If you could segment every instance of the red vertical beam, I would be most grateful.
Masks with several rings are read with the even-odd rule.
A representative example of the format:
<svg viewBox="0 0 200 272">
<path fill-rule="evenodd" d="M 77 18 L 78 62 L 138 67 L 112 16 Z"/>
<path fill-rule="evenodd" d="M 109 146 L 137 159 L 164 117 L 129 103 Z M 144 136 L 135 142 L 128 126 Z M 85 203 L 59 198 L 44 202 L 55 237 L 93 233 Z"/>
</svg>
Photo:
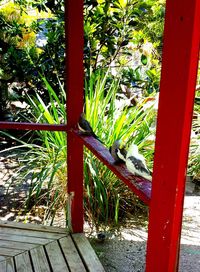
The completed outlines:
<svg viewBox="0 0 200 272">
<path fill-rule="evenodd" d="M 83 110 L 83 44 L 84 46 L 83 37 L 83 0 L 66 0 L 65 10 L 66 20 L 65 19 L 66 25 L 65 27 L 66 31 L 66 78 L 67 100 L 67 125 L 69 129 L 75 127 L 80 115 Z M 67 140 L 67 155 L 68 177 L 69 213 L 69 226 L 73 232 L 83 232 L 83 145 L 69 130 Z"/>
<path fill-rule="evenodd" d="M 178 270 L 178 260 L 182 219 L 183 203 L 187 162 L 193 109 L 198 60 L 200 37 L 200 0 L 167 0 L 166 9 L 163 55 L 158 116 L 153 178 L 152 191 L 152 197 L 150 207 L 149 230 L 148 237 L 146 267 L 147 272 L 170 272 Z"/>
</svg>

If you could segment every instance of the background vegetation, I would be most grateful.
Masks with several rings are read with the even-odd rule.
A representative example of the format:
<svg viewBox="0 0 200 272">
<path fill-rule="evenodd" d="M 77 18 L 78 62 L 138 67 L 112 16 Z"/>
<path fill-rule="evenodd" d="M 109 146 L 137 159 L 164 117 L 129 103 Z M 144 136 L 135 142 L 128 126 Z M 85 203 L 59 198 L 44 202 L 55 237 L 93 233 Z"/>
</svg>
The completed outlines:
<svg viewBox="0 0 200 272">
<path fill-rule="evenodd" d="M 153 160 L 157 103 L 159 92 L 160 69 L 162 54 L 162 39 L 165 8 L 165 1 L 147 0 L 136 1 L 130 0 L 84 0 L 84 32 L 85 36 L 84 51 L 85 85 L 85 106 L 84 110 L 87 118 L 96 133 L 108 148 L 117 139 L 121 138 L 128 144 L 134 141 L 145 156 L 149 167 L 152 168 Z M 60 124 L 66 121 L 65 111 L 64 68 L 65 55 L 64 6 L 64 0 L 27 1 L 23 0 L 0 2 L 0 120 L 9 120 Z M 0 138 L 9 142 L 6 150 L 12 150 L 11 156 L 17 156 L 19 163 L 18 171 L 10 183 L 21 183 L 29 179 L 29 192 L 25 205 L 25 212 L 31 211 L 38 205 L 46 206 L 41 215 L 44 221 L 53 222 L 56 212 L 62 210 L 66 211 L 66 135 L 61 132 L 49 132 L 43 131 L 25 134 L 21 132 L 17 135 L 3 131 Z M 117 222 L 130 214 L 146 209 L 127 187 L 123 184 L 85 148 L 84 172 L 85 176 L 85 205 L 87 219 L 97 225 L 101 222 Z M 200 158 L 199 154 L 200 130 L 200 107 L 198 90 L 196 95 L 190 157 L 188 172 L 198 182 L 200 178 Z M 1 142 L 1 149 L 6 148 Z"/>
</svg>

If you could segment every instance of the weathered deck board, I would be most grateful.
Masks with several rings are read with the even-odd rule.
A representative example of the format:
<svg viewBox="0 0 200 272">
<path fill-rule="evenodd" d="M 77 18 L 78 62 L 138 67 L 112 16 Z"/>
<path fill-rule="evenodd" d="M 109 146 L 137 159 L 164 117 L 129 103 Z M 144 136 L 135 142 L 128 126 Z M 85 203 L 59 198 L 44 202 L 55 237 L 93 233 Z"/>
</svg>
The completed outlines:
<svg viewBox="0 0 200 272">
<path fill-rule="evenodd" d="M 33 247 L 37 245 L 36 243 L 36 245 L 32 243 L 23 243 L 22 241 L 18 242 L 20 241 L 14 241 L 10 240 L 9 243 L 9 248 L 13 249 L 24 250 L 29 250 L 33 248 Z M 7 248 L 8 246 L 8 241 L 4 236 L 3 238 L 5 239 L 1 239 L 0 237 L 0 248 Z"/>
<path fill-rule="evenodd" d="M 24 252 L 24 250 L 14 249 L 13 248 L 9 248 L 9 244 L 8 243 L 7 248 L 0 248 L 0 255 L 3 256 L 14 256 L 16 255 Z"/>
<path fill-rule="evenodd" d="M 57 272 L 64 271 L 68 272 L 69 270 L 64 257 L 58 244 L 55 240 L 54 242 L 50 243 L 45 246 L 45 248 L 49 257 L 49 258 L 53 271 Z"/>
<path fill-rule="evenodd" d="M 26 223 L 19 223 L 7 221 L 0 220 L 0 227 L 12 228 L 17 229 L 22 229 L 39 231 L 53 233 L 59 233 L 66 234 L 67 230 L 63 228 L 52 227 L 48 226 L 34 224 Z"/>
<path fill-rule="evenodd" d="M 88 241 L 83 234 L 68 234 L 65 229 L 61 229 L 28 224 L 28 225 L 19 223 L 1 222 L 0 220 L 0 272 L 69 272 L 103 272 L 104 270 L 96 255 Z"/>
<path fill-rule="evenodd" d="M 102 272 L 105 270 L 99 261 L 99 260 L 97 256 L 91 246 L 89 242 L 85 237 L 83 234 L 72 234 L 72 237 L 74 241 L 78 248 L 80 254 L 89 271 Z"/>
<path fill-rule="evenodd" d="M 27 251 L 23 253 L 15 256 L 15 260 L 16 266 L 17 271 L 24 272 L 33 272 L 33 271 L 30 258 L 29 253 L 28 251 Z"/>
<path fill-rule="evenodd" d="M 55 240 L 66 235 L 66 233 L 64 234 L 55 233 L 45 232 L 39 231 L 41 230 L 35 231 L 34 229 L 34 231 L 27 229 L 16 229 L 12 227 L 13 228 L 9 228 L 1 227 L 0 225 L 0 233 L 2 234 L 7 233 L 5 234 L 17 235 L 21 235 L 31 237 L 43 238 L 48 239 L 55 239 Z"/>
<path fill-rule="evenodd" d="M 86 270 L 84 266 L 77 250 L 70 236 L 62 238 L 59 241 L 60 244 L 63 252 L 66 259 L 71 272 L 85 272 Z"/>
<path fill-rule="evenodd" d="M 15 272 L 14 263 L 13 258 L 8 258 L 5 260 L 0 262 L 0 271 L 5 272 Z"/>
<path fill-rule="evenodd" d="M 41 245 L 39 244 L 43 245 L 45 243 L 51 242 L 54 240 L 50 239 L 46 239 L 34 237 L 29 237 L 25 235 L 24 236 L 22 235 L 13 235 L 9 233 L 7 234 L 4 230 L 4 234 L 1 234 L 0 235 L 0 240 L 12 241 L 19 242 L 28 243 L 36 245 Z M 0 232 L 1 233 L 1 229 Z"/>
<path fill-rule="evenodd" d="M 7 257 L 3 256 L 0 256 L 0 262 L 5 261 Z"/>
<path fill-rule="evenodd" d="M 51 272 L 47 258 L 43 247 L 41 245 L 40 247 L 32 248 L 34 249 L 30 250 L 30 254 L 31 256 L 34 269 L 35 272 Z"/>
</svg>

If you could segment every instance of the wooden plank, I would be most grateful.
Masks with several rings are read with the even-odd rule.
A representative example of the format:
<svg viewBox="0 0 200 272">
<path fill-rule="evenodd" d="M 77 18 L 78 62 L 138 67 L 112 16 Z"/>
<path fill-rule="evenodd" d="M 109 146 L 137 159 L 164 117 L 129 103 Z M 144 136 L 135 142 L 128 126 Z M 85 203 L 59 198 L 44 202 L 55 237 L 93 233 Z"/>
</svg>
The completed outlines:
<svg viewBox="0 0 200 272">
<path fill-rule="evenodd" d="M 42 246 L 34 248 L 30 252 L 34 269 L 34 272 L 49 272 L 51 271 L 49 265 L 44 249 Z"/>
<path fill-rule="evenodd" d="M 49 260 L 53 271 L 56 272 L 61 272 L 61 271 L 65 272 L 69 271 L 69 270 L 64 257 L 57 241 L 54 241 L 45 246 L 45 247 L 48 257 Z"/>
<path fill-rule="evenodd" d="M 55 227 L 49 226 L 39 225 L 28 223 L 20 223 L 16 222 L 4 221 L 0 220 L 0 227 L 4 227 L 11 228 L 27 230 L 31 230 L 43 232 L 58 233 L 66 234 L 67 233 L 67 229 Z"/>
<path fill-rule="evenodd" d="M 15 260 L 17 272 L 33 272 L 33 271 L 30 258 L 29 254 L 27 251 L 19 255 L 15 256 Z"/>
<path fill-rule="evenodd" d="M 105 272 L 105 271 L 102 265 L 92 247 L 87 239 L 84 234 L 80 234 L 79 233 L 75 234 L 72 234 L 72 238 L 74 241 L 83 260 L 88 270 L 92 272 L 94 271 L 97 272 Z"/>
<path fill-rule="evenodd" d="M 5 256 L 0 256 L 0 262 L 6 261 L 5 260 L 9 257 Z"/>
<path fill-rule="evenodd" d="M 8 258 L 2 262 L 0 262 L 0 271 L 3 272 L 15 272 L 14 263 L 13 258 Z"/>
<path fill-rule="evenodd" d="M 25 243 L 17 241 L 16 241 L 0 240 L 0 248 L 4 248 L 7 247 L 7 248 L 9 247 L 11 249 L 28 250 L 32 249 L 33 247 L 37 246 L 37 244 L 33 244 L 25 242 Z"/>
<path fill-rule="evenodd" d="M 67 261 L 69 268 L 71 272 L 85 272 L 86 270 L 84 266 L 77 250 L 73 242 L 71 237 L 69 236 L 62 238 L 59 241 L 61 247 L 64 255 Z"/>
<path fill-rule="evenodd" d="M 39 245 L 43 245 L 53 241 L 53 239 L 46 239 L 34 237 L 24 236 L 20 235 L 6 234 L 0 234 L 0 240 L 12 241 L 19 242 L 29 243 Z"/>
<path fill-rule="evenodd" d="M 16 222 L 4 221 L 0 220 L 0 227 L 4 227 L 5 226 L 9 228 L 22 229 L 33 230 L 45 232 L 60 233 L 65 234 L 67 233 L 67 229 L 63 228 L 61 228 L 50 226 L 39 225 L 35 224 L 27 223 L 20 223 Z"/>
<path fill-rule="evenodd" d="M 46 239 L 55 239 L 55 240 L 65 236 L 67 234 L 65 233 L 61 234 L 57 233 L 44 232 L 33 230 L 22 229 L 14 228 L 0 227 L 0 234 L 4 234 L 17 235 L 21 236 L 34 237 Z"/>
<path fill-rule="evenodd" d="M 2 248 L 4 247 L 0 248 L 0 255 L 3 256 L 14 256 L 23 252 L 25 251 L 23 250 L 8 248 Z"/>
</svg>

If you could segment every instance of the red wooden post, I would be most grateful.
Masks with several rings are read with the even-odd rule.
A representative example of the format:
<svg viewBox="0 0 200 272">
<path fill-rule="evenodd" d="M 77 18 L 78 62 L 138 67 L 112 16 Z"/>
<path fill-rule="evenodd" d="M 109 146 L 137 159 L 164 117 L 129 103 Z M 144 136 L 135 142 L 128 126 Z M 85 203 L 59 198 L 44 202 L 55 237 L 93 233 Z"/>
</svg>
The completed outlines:
<svg viewBox="0 0 200 272">
<path fill-rule="evenodd" d="M 150 207 L 149 230 L 147 249 L 147 253 L 146 272 L 170 272 L 178 270 L 178 260 L 180 240 L 182 217 L 185 181 L 189 145 L 195 90 L 200 39 L 200 0 L 167 0 L 166 9 L 163 55 L 158 116 L 153 178 L 152 191 L 152 197 Z"/>
<path fill-rule="evenodd" d="M 69 129 L 75 127 L 80 115 L 83 110 L 83 44 L 84 46 L 83 37 L 83 0 L 66 0 L 65 10 L 66 8 L 66 27 L 65 25 L 66 33 L 66 78 L 67 100 L 67 126 L 68 128 L 67 147 L 68 185 L 69 203 L 70 214 L 69 215 L 69 226 L 73 232 L 83 232 L 83 144 L 74 137 L 73 133 L 70 133 Z"/>
</svg>

